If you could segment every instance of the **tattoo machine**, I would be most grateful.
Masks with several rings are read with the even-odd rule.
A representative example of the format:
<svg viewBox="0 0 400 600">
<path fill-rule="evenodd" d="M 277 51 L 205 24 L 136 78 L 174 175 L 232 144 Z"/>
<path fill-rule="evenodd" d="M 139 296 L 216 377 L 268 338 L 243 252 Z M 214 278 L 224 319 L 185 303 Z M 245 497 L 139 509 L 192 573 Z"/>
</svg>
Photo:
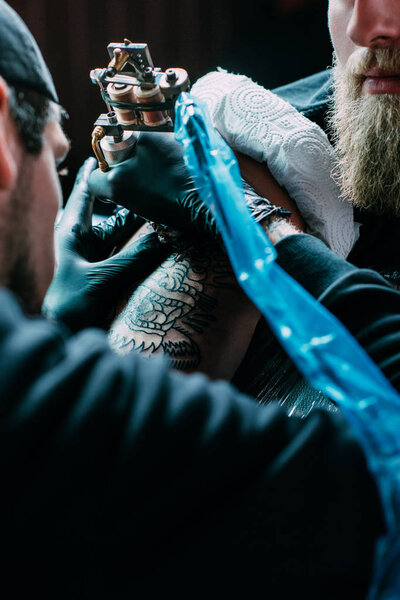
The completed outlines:
<svg viewBox="0 0 400 600">
<path fill-rule="evenodd" d="M 134 151 L 139 131 L 174 131 L 175 103 L 180 93 L 189 90 L 190 84 L 188 73 L 182 68 L 169 68 L 162 72 L 160 68 L 154 67 L 147 43 L 133 43 L 126 39 L 121 43 L 110 43 L 107 47 L 110 58 L 107 68 L 98 68 L 91 70 L 90 77 L 93 83 L 99 86 L 101 95 L 107 107 L 108 112 L 100 115 L 94 124 L 92 135 L 92 147 L 100 168 L 104 172 L 108 171 L 110 166 L 126 159 Z"/>
<path fill-rule="evenodd" d="M 374 575 L 369 594 L 368 600 L 393 600 L 400 596 L 400 396 L 362 347 L 335 316 L 324 307 L 275 262 L 276 252 L 265 233 L 252 217 L 245 203 L 239 167 L 232 151 L 213 126 L 205 105 L 187 93 L 183 93 L 177 102 L 176 137 L 183 145 L 185 162 L 203 201 L 215 216 L 236 277 L 248 296 L 261 311 L 282 345 L 311 385 L 333 399 L 349 422 L 365 453 L 370 470 L 374 476 L 380 493 L 388 531 L 377 543 Z"/>
</svg>

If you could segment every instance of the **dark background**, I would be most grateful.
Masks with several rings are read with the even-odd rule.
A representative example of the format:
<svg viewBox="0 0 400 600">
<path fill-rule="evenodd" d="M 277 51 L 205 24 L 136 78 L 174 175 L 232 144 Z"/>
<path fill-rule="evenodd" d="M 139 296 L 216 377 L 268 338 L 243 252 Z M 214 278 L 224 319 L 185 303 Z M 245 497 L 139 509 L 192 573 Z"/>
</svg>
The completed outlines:
<svg viewBox="0 0 400 600">
<path fill-rule="evenodd" d="M 90 139 L 94 121 L 105 108 L 97 87 L 92 84 L 89 77 L 90 68 L 105 67 L 109 59 L 106 47 L 110 41 L 121 41 L 125 36 L 134 42 L 148 42 L 154 64 L 164 70 L 169 67 L 184 67 L 188 72 L 192 82 L 209 71 L 221 66 L 233 72 L 246 74 L 265 87 L 272 88 L 323 69 L 331 63 L 331 46 L 327 26 L 327 0 L 269 0 L 265 1 L 243 0 L 100 0 L 8 0 L 11 6 L 19 13 L 35 36 L 53 75 L 61 102 L 71 116 L 65 129 L 73 144 L 67 163 L 71 174 L 62 182 L 65 196 L 69 193 L 76 171 L 85 158 L 92 154 Z"/>
</svg>

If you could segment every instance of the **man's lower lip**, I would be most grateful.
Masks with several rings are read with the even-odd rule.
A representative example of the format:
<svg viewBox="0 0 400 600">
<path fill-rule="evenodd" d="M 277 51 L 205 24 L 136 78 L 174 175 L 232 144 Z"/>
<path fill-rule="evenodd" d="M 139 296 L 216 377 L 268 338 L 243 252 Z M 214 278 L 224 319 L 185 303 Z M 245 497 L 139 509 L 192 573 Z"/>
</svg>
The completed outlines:
<svg viewBox="0 0 400 600">
<path fill-rule="evenodd" d="M 364 82 L 364 92 L 371 94 L 400 94 L 400 77 L 367 77 Z"/>
</svg>

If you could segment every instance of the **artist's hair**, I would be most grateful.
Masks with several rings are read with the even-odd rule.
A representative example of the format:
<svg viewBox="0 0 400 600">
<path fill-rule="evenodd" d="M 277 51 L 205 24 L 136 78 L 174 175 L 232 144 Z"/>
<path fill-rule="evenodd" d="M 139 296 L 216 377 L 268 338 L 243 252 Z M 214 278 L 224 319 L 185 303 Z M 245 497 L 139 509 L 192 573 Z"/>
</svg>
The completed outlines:
<svg viewBox="0 0 400 600">
<path fill-rule="evenodd" d="M 49 117 L 50 113 L 51 102 L 41 94 L 18 85 L 9 85 L 9 107 L 10 113 L 16 125 L 18 133 L 26 151 L 31 154 L 39 154 L 42 148 L 44 129 Z"/>
</svg>

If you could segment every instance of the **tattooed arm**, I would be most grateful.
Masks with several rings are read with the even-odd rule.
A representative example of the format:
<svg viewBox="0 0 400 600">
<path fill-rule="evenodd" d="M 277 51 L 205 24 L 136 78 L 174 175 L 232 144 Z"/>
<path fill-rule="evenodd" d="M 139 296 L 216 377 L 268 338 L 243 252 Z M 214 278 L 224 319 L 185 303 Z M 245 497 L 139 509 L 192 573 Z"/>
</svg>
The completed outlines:
<svg viewBox="0 0 400 600">
<path fill-rule="evenodd" d="M 209 377 L 231 379 L 247 350 L 261 315 L 248 299 L 236 281 L 227 258 L 222 252 L 215 252 L 215 245 L 212 250 L 204 248 L 202 257 L 179 259 L 178 254 L 173 254 L 147 279 L 135 290 L 128 290 L 128 296 L 123 302 L 120 314 L 114 322 L 109 334 L 110 343 L 117 352 L 125 353 L 135 349 L 147 355 L 162 354 L 167 356 L 175 368 L 189 372 L 196 370 L 207 373 Z M 304 229 L 304 224 L 292 200 L 270 175 L 267 167 L 237 152 L 242 176 L 260 196 L 266 197 L 277 205 L 287 207 L 292 212 L 291 223 L 281 222 L 281 226 L 271 225 L 270 239 L 274 244 L 283 235 L 289 235 Z"/>
<path fill-rule="evenodd" d="M 112 346 L 119 354 L 135 350 L 147 355 L 160 354 L 167 356 L 173 367 L 187 372 L 203 371 L 213 378 L 231 379 L 247 350 L 260 316 L 258 311 L 245 295 L 235 279 L 228 258 L 222 252 L 214 253 L 205 251 L 202 257 L 190 258 L 180 258 L 175 252 L 150 276 L 133 291 L 124 307 L 114 322 L 109 333 L 109 339 Z M 297 231 L 290 223 L 275 219 L 265 229 L 273 244 Z M 150 226 L 144 226 L 143 233 Z"/>
<path fill-rule="evenodd" d="M 202 257 L 190 258 L 180 258 L 175 252 L 149 277 L 134 290 L 125 307 L 114 322 L 109 334 L 110 343 L 117 352 L 126 353 L 134 349 L 148 356 L 162 354 L 168 357 L 173 367 L 186 371 L 203 371 L 213 378 L 231 378 L 247 349 L 259 318 L 258 310 L 252 305 L 236 282 L 227 257 L 221 252 L 216 253 L 213 245 L 214 252 L 205 251 Z"/>
</svg>

